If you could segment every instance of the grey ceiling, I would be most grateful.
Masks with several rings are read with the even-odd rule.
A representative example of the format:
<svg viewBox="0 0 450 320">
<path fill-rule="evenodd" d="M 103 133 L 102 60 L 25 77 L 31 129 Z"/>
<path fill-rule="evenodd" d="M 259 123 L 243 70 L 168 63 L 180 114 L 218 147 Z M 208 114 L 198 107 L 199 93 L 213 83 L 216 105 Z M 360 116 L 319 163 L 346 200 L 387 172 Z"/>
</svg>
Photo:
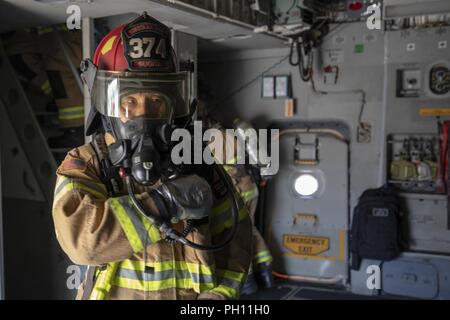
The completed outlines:
<svg viewBox="0 0 450 320">
<path fill-rule="evenodd" d="M 66 12 L 68 5 L 75 4 L 79 6 L 83 17 L 90 17 L 95 18 L 128 13 L 139 13 L 145 10 L 152 16 L 181 31 L 192 34 L 204 39 L 213 39 L 228 38 L 222 42 L 200 41 L 200 50 L 204 52 L 211 52 L 229 50 L 273 48 L 284 46 L 284 41 L 280 38 L 265 34 L 257 34 L 249 27 L 228 21 L 220 17 L 216 18 L 204 13 L 194 12 L 184 9 L 163 0 L 76 0 L 59 0 L 55 3 L 47 3 L 31 0 L 0 0 L 0 32 L 41 25 L 47 25 L 64 22 L 68 16 Z M 251 38 L 242 40 L 230 39 L 234 35 L 251 35 Z"/>
</svg>

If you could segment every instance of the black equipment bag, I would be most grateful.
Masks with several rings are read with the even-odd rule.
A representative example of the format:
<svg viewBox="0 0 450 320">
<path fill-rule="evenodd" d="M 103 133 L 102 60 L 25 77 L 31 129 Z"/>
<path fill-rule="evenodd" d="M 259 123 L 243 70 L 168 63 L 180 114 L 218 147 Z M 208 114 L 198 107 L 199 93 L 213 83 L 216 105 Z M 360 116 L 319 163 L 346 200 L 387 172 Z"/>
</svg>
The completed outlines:
<svg viewBox="0 0 450 320">
<path fill-rule="evenodd" d="M 389 261 L 399 256 L 401 249 L 401 225 L 400 221 L 401 213 L 401 203 L 395 192 L 394 188 L 388 185 L 384 185 L 383 187 L 375 189 L 369 189 L 363 192 L 354 211 L 351 233 L 351 244 L 352 260 L 351 269 L 358 270 L 360 266 L 361 258 Z"/>
</svg>

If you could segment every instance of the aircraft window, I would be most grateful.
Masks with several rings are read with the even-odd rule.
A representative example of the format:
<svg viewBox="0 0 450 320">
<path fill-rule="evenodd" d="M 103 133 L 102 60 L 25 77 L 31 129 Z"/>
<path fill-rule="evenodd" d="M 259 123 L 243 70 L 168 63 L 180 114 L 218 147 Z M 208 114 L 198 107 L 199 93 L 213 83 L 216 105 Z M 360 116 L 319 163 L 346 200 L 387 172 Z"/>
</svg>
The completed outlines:
<svg viewBox="0 0 450 320">
<path fill-rule="evenodd" d="M 308 174 L 303 174 L 299 176 L 295 180 L 294 184 L 294 188 L 297 193 L 301 196 L 306 197 L 314 195 L 318 190 L 319 188 L 319 183 L 317 178 L 312 175 Z"/>
</svg>

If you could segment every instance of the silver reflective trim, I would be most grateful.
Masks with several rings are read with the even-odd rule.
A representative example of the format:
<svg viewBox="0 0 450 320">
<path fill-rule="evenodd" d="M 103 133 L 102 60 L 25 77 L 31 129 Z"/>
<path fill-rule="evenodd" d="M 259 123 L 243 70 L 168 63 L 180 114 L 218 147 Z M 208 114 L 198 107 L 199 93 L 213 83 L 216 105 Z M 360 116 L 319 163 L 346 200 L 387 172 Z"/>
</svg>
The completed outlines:
<svg viewBox="0 0 450 320">
<path fill-rule="evenodd" d="M 227 278 L 222 277 L 218 277 L 218 280 L 219 284 L 223 285 L 230 288 L 237 290 L 235 291 L 240 291 L 240 289 L 242 285 L 242 283 L 238 281 Z"/>
<path fill-rule="evenodd" d="M 136 231 L 138 234 L 144 248 L 148 245 L 153 243 L 152 242 L 148 233 L 149 230 L 146 230 L 144 225 L 137 215 L 141 214 L 136 210 L 132 204 L 130 198 L 129 200 L 129 196 L 122 196 L 124 197 L 119 197 L 118 199 L 120 203 L 128 215 L 134 226 Z"/>
<path fill-rule="evenodd" d="M 214 283 L 214 278 L 210 275 L 204 275 L 193 273 L 191 273 L 187 270 L 168 270 L 157 272 L 150 272 L 134 270 L 123 268 L 119 268 L 117 275 L 118 277 L 125 278 L 133 280 L 146 281 L 161 281 L 173 278 L 180 279 L 191 279 L 195 283 Z"/>
<path fill-rule="evenodd" d="M 71 183 L 77 183 L 85 186 L 99 192 L 99 193 L 104 194 L 106 195 L 105 190 L 106 187 L 102 188 L 99 184 L 88 180 L 80 179 L 64 178 L 63 182 L 61 182 L 55 190 L 55 195 L 59 193 L 65 186 Z"/>
</svg>

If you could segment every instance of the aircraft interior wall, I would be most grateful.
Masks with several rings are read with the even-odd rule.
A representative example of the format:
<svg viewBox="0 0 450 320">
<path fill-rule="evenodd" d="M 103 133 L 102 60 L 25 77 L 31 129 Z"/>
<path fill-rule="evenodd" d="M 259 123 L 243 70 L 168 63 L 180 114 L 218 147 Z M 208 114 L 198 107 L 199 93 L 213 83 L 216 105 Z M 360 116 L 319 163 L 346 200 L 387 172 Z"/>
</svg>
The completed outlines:
<svg viewBox="0 0 450 320">
<path fill-rule="evenodd" d="M 80 4 L 83 9 L 91 8 L 91 16 L 83 18 L 81 36 L 83 58 L 92 58 L 96 47 L 117 26 L 147 16 L 140 14 L 144 9 L 168 26 L 172 48 L 178 59 L 176 69 L 188 73 L 190 87 L 174 92 L 159 83 L 144 92 L 148 94 L 161 89 L 168 105 L 175 108 L 186 96 L 194 107 L 194 96 L 200 99 L 199 110 L 175 119 L 187 127 L 200 117 L 205 125 L 213 123 L 212 118 L 225 128 L 239 128 L 237 118 L 256 129 L 275 129 L 279 160 L 276 174 L 261 174 L 270 164 L 240 167 L 255 180 L 255 225 L 272 257 L 267 272 L 276 285 L 252 295 L 243 294 L 243 299 L 303 300 L 302 291 L 327 292 L 352 298 L 385 299 L 450 299 L 450 179 L 448 175 L 450 116 L 450 14 L 443 23 L 425 23 L 412 27 L 402 19 L 425 10 L 428 4 L 450 11 L 447 1 L 419 1 L 387 0 L 383 29 L 369 29 L 363 15 L 353 16 L 351 6 L 368 2 L 336 0 L 324 24 L 302 21 L 307 28 L 294 36 L 274 32 L 281 17 L 266 29 L 265 7 L 256 10 L 251 21 L 249 15 L 229 9 L 241 1 L 229 1 L 230 8 L 213 1 L 205 10 L 191 7 L 204 5 L 209 1 L 130 1 L 130 8 L 119 0 L 103 13 L 104 0 L 95 0 Z M 88 266 L 74 264 L 58 242 L 53 218 L 56 170 L 75 145 L 53 148 L 49 141 L 64 129 L 57 124 L 63 113 L 39 94 L 23 78 L 7 51 L 7 42 L 17 25 L 22 32 L 26 22 L 15 23 L 8 21 L 0 32 L 0 126 L 0 299 L 74 299 Z M 368 190 L 398 203 L 395 207 L 401 249 L 394 258 L 360 258 L 355 252 L 358 231 L 354 231 L 356 212 L 361 210 L 362 194 Z M 306 35 L 309 27 L 322 30 L 312 51 L 312 80 L 304 80 L 298 67 L 291 64 L 299 57 L 290 46 Z M 76 114 L 86 124 L 94 96 L 81 82 L 82 67 L 70 63 L 66 53 L 64 64 L 81 83 L 71 86 L 84 101 L 71 106 L 65 116 Z M 150 59 L 163 60 L 165 47 L 151 36 L 146 49 L 128 46 L 129 53 L 121 56 L 129 68 L 129 58 L 145 51 Z M 112 169 L 120 179 L 131 172 L 129 161 L 150 135 L 150 129 L 126 154 Z M 155 140 L 165 146 L 157 152 L 168 152 L 167 130 L 179 129 L 174 121 L 171 126 L 152 128 L 152 149 Z M 294 1 L 294 5 L 282 0 L 277 3 L 289 13 L 295 7 L 301 14 L 310 12 L 306 1 Z M 48 23 L 63 23 L 66 16 L 56 4 L 48 18 Z M 367 230 L 380 238 L 389 238 L 388 225 L 376 229 L 367 223 Z M 373 205 L 369 216 L 377 218 L 389 216 L 382 204 Z M 26 13 L 32 23 L 42 22 L 43 6 Z M 0 17 L 7 11 L 19 15 L 26 4 L 21 0 L 19 7 L 7 2 Z M 113 132 L 106 118 L 122 119 L 108 110 L 98 126 Z M 78 125 L 77 146 L 92 140 L 83 134 L 85 127 Z M 100 50 L 102 55 L 111 54 L 117 35 Z M 135 79 L 123 87 L 127 95 L 137 92 Z M 368 284 L 372 270 L 378 276 L 375 287 Z M 167 182 L 178 175 L 174 174 L 158 177 Z M 108 89 L 105 94 L 109 100 L 116 93 Z M 143 165 L 148 175 L 153 166 L 147 163 Z M 146 264 L 140 272 L 153 273 Z M 208 116 L 201 112 L 205 106 Z"/>
</svg>

